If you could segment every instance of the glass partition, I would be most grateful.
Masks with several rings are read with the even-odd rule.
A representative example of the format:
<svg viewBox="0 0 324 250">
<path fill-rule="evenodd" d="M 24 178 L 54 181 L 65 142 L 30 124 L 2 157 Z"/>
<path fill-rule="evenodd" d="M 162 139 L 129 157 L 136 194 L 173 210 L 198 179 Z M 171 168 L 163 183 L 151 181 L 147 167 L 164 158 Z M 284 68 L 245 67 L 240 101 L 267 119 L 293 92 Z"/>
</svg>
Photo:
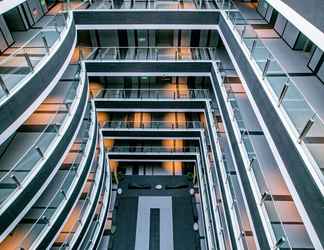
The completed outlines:
<svg viewBox="0 0 324 250">
<path fill-rule="evenodd" d="M 214 60 L 217 55 L 217 49 L 214 47 L 79 47 L 80 58 L 84 60 L 95 60 L 99 61 L 112 60 L 143 60 L 166 61 L 170 60 L 173 61 L 187 61 L 185 60 L 193 61 L 207 61 Z"/>
<path fill-rule="evenodd" d="M 58 137 L 62 136 L 62 129 L 70 117 L 71 111 L 71 107 L 75 106 L 79 98 L 77 93 L 81 91 L 82 87 L 81 81 L 75 81 L 70 82 L 71 86 L 65 91 L 60 91 L 64 93 L 60 95 L 60 103 L 55 103 L 55 107 L 47 108 L 53 110 L 43 129 L 34 137 L 30 147 L 24 152 L 20 158 L 15 161 L 14 165 L 6 167 L 5 171 L 2 171 L 0 177 L 0 185 L 5 188 L 1 188 L 0 208 L 4 205 L 6 200 L 20 188 L 24 185 L 24 182 L 33 171 L 33 168 L 42 160 L 46 158 L 51 145 L 55 140 Z M 75 75 L 75 79 L 79 79 L 79 72 Z M 42 105 L 46 105 L 46 101 L 45 103 Z"/>
<path fill-rule="evenodd" d="M 269 217 L 267 218 L 269 230 L 272 232 L 276 242 L 280 242 L 281 243 L 280 247 L 284 247 L 290 249 L 292 248 L 289 239 L 279 212 L 268 183 L 270 180 L 266 179 L 266 177 L 260 163 L 259 162 L 256 153 L 254 149 L 253 141 L 250 134 L 249 129 L 245 124 L 242 118 L 242 113 L 237 102 L 235 95 L 230 86 L 226 86 L 222 83 L 226 91 L 226 101 L 230 104 L 232 111 L 232 115 L 231 119 L 237 124 L 238 132 L 240 135 L 240 142 L 244 147 L 247 156 L 249 160 L 249 165 L 248 170 L 253 176 L 252 180 L 252 184 L 258 189 L 258 194 L 262 207 L 266 212 Z M 270 217 L 275 218 L 276 223 L 274 224 L 270 222 Z"/>
<path fill-rule="evenodd" d="M 0 66 L 1 70 L 0 75 L 0 101 L 11 95 L 14 90 L 20 87 L 24 79 L 29 76 L 35 71 L 42 61 L 52 54 L 55 49 L 57 41 L 61 40 L 62 32 L 66 29 L 68 21 L 73 16 L 64 14 L 59 14 L 52 17 L 46 25 L 23 45 L 8 56 L 2 56 L 3 60 L 0 60 Z"/>
<path fill-rule="evenodd" d="M 63 7 L 66 10 L 71 10 L 84 9 L 86 8 L 98 10 L 98 9 L 102 10 L 117 9 L 137 9 L 141 10 L 144 9 L 179 10 L 184 9 L 193 10 L 200 9 L 198 10 L 211 9 L 216 9 L 218 8 L 214 1 L 208 0 L 190 0 L 178 1 L 170 0 L 172 1 L 154 0 L 126 0 L 122 1 L 110 0 L 94 0 L 90 1 L 84 0 L 85 1 L 79 0 L 75 1 L 69 0 L 64 0 L 65 3 Z"/>
<path fill-rule="evenodd" d="M 171 121 L 170 122 L 166 121 L 154 121 L 148 122 L 140 121 L 142 122 L 121 121 L 108 121 L 104 123 L 103 128 L 133 128 L 148 129 L 146 128 L 153 129 L 171 129 L 192 128 L 202 128 L 202 124 L 198 121 L 183 121 L 185 122 L 179 121 L 175 122 Z"/>
<path fill-rule="evenodd" d="M 84 120 L 77 137 L 66 159 L 67 161 L 71 161 L 68 168 L 58 171 L 51 182 L 37 202 L 41 202 L 42 208 L 35 222 L 31 224 L 28 230 L 26 230 L 19 244 L 20 249 L 29 249 L 32 245 L 43 232 L 52 226 L 52 221 L 56 216 L 61 207 L 66 203 L 73 191 L 73 184 L 81 175 L 84 166 L 82 164 L 86 158 L 86 147 L 89 146 L 89 130 L 92 124 L 88 120 Z M 48 194 L 52 194 L 49 199 L 43 199 L 47 201 L 42 204 L 42 199 L 48 195 Z M 87 115 L 91 117 L 91 107 L 87 111 Z"/>
<path fill-rule="evenodd" d="M 95 98 L 121 99 L 130 99 L 134 98 L 147 99 L 187 99 L 209 99 L 210 94 L 208 89 L 177 89 L 179 90 L 173 89 L 142 89 L 144 88 L 138 89 L 134 88 L 130 89 L 125 88 L 123 89 L 103 89 L 99 91 L 95 94 Z"/>
<path fill-rule="evenodd" d="M 220 0 L 216 3 L 225 13 L 225 17 L 231 25 L 231 29 L 239 36 L 241 41 L 249 55 L 250 59 L 255 63 L 259 70 L 260 75 L 266 82 L 270 88 L 278 107 L 283 111 L 290 123 L 296 135 L 296 141 L 301 144 L 306 146 L 312 157 L 315 161 L 317 165 L 314 169 L 322 185 L 324 185 L 324 180 L 323 171 L 321 170 L 322 160 L 319 152 L 320 148 L 310 144 L 308 138 L 311 138 L 315 135 L 322 137 L 324 133 L 324 118 L 320 110 L 316 110 L 315 106 L 311 99 L 307 98 L 287 71 L 267 47 L 250 24 L 251 20 L 245 18 L 231 0 Z"/>
<path fill-rule="evenodd" d="M 191 146 L 187 146 L 179 148 L 172 147 L 154 146 L 113 146 L 110 150 L 109 148 L 109 152 L 127 152 L 127 153 L 131 152 L 138 153 L 144 152 L 146 153 L 153 152 L 164 153 L 162 152 L 171 153 L 195 153 L 199 152 L 199 148 L 197 147 Z"/>
</svg>

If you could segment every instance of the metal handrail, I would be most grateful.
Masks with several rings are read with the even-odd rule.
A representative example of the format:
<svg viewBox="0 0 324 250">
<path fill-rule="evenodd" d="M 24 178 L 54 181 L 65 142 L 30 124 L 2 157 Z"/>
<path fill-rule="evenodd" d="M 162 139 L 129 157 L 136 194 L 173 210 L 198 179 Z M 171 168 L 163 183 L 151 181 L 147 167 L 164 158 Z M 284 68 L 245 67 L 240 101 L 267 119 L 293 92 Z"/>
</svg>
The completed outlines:
<svg viewBox="0 0 324 250">
<path fill-rule="evenodd" d="M 244 233 L 244 229 L 241 219 L 242 221 L 243 217 L 241 213 L 239 208 L 237 206 L 237 201 L 238 201 L 236 192 L 233 185 L 232 181 L 228 175 L 227 173 L 226 180 L 227 182 L 232 196 L 233 208 L 234 208 L 236 213 L 239 218 L 237 219 L 238 223 L 241 233 L 241 239 L 245 239 L 243 241 L 244 248 L 247 249 L 248 249 L 248 244 L 246 241 L 246 239 Z M 227 167 L 226 154 L 223 153 L 223 162 L 225 166 L 225 170 L 227 171 Z M 245 210 L 245 207 L 244 208 Z"/>
<path fill-rule="evenodd" d="M 103 128 L 170 128 L 174 129 L 181 128 L 202 128 L 203 124 L 199 121 L 146 121 L 136 122 L 132 121 L 106 121 L 102 127 Z M 117 127 L 113 127 L 112 125 L 117 125 Z M 168 126 L 162 126 L 164 125 L 170 125 Z M 156 125 L 158 126 L 153 126 Z"/>
<path fill-rule="evenodd" d="M 94 98 L 119 98 L 117 97 L 122 96 L 121 98 L 149 98 L 151 94 L 155 94 L 155 93 L 159 94 L 160 99 L 161 98 L 167 98 L 166 94 L 174 94 L 172 99 L 184 98 L 188 97 L 190 98 L 195 97 L 196 94 L 203 94 L 204 97 L 208 97 L 208 99 L 210 95 L 208 89 L 174 89 L 152 88 L 118 88 L 108 88 L 106 89 L 102 89 L 97 92 L 94 96 Z M 106 91 L 107 91 L 108 97 L 100 97 L 100 93 L 101 94 Z M 137 93 L 137 97 L 127 96 L 128 93 Z M 148 96 L 143 96 L 143 94 L 148 94 Z M 114 94 L 119 95 L 116 97 L 114 95 Z M 197 98 L 203 98 L 199 96 L 198 96 Z"/>
<path fill-rule="evenodd" d="M 102 0 L 100 1 L 94 1 L 94 5 L 98 2 L 99 2 L 95 9 L 99 8 L 102 9 L 164 9 L 163 5 L 158 7 L 157 4 L 172 4 L 176 5 L 176 8 L 171 8 L 172 10 L 175 9 L 179 10 L 180 9 L 186 9 L 193 10 L 200 9 L 198 10 L 205 9 L 217 9 L 217 5 L 215 4 L 214 8 L 209 6 L 205 4 L 208 3 L 214 4 L 215 2 L 212 0 L 194 1 L 196 0 L 185 0 L 181 2 L 179 1 L 174 1 L 170 0 L 166 1 L 152 0 L 147 1 L 143 0 L 137 0 L 133 1 L 127 0 L 122 2 L 122 4 L 114 4 L 112 0 Z M 182 6 L 182 3 L 186 4 L 189 3 L 193 5 L 192 7 Z M 137 6 L 135 5 L 139 3 L 142 4 L 147 3 L 147 5 L 143 6 Z"/>
<path fill-rule="evenodd" d="M 75 157 L 69 169 L 67 174 L 64 177 L 59 186 L 59 187 L 53 196 L 48 203 L 48 204 L 37 220 L 32 226 L 26 233 L 23 238 L 20 242 L 19 245 L 21 249 L 25 249 L 24 244 L 24 243 L 28 238 L 28 236 L 32 233 L 34 229 L 37 225 L 39 221 L 45 218 L 48 220 L 47 226 L 48 224 L 49 226 L 50 219 L 48 219 L 45 215 L 45 214 L 51 206 L 52 203 L 58 196 L 60 194 L 62 195 L 64 199 L 67 199 L 67 194 L 71 187 L 70 185 L 68 188 L 66 193 L 63 188 L 71 173 L 74 173 L 76 177 L 78 174 L 78 167 L 82 161 L 83 158 L 85 154 L 85 150 L 81 150 L 83 151 Z M 85 137 L 81 137 L 81 143 L 79 144 L 83 145 L 84 144 L 86 149 L 89 142 L 88 137 L 84 138 Z M 74 177 L 70 184 L 72 184 L 75 179 Z M 54 213 L 51 217 L 56 213 L 54 211 Z M 89 111 L 91 114 L 91 109 Z M 88 132 L 86 134 L 89 136 Z M 77 160 L 81 160 L 80 162 Z"/>
<path fill-rule="evenodd" d="M 0 59 L 0 66 L 3 63 L 7 62 L 10 57 L 17 55 L 24 49 L 37 37 L 45 31 L 52 31 L 53 29 L 48 28 L 49 24 L 53 22 L 53 20 L 59 16 L 63 16 L 65 19 L 65 15 L 63 14 L 57 14 L 54 18 L 48 21 L 45 25 L 46 27 L 43 28 L 36 33 L 22 45 L 18 48 L 12 53 L 7 57 L 3 59 Z"/>
<path fill-rule="evenodd" d="M 182 153 L 186 153 L 199 152 L 199 148 L 195 146 L 188 146 L 177 148 L 173 147 L 155 146 L 113 146 L 112 148 L 108 149 L 108 152 L 133 152 L 137 153 L 146 152 L 163 152 Z"/>
<path fill-rule="evenodd" d="M 293 86 L 298 92 L 298 94 L 304 99 L 302 99 L 306 104 L 313 114 L 308 118 L 314 120 L 314 116 L 318 117 L 319 121 L 321 121 L 324 127 L 324 118 L 322 118 L 310 103 L 307 99 L 304 94 L 299 88 L 295 82 L 290 76 L 288 72 L 282 64 L 277 58 L 263 41 L 259 37 L 258 33 L 255 32 L 253 28 L 248 22 L 249 19 L 247 19 L 241 14 L 239 10 L 236 11 L 238 12 L 227 12 L 230 22 L 231 20 L 234 27 L 238 25 L 245 25 L 250 27 L 254 32 L 255 37 L 253 39 L 262 45 L 263 47 L 269 55 L 266 59 L 274 62 L 278 65 L 280 69 L 283 73 L 287 79 L 286 84 L 289 86 Z M 235 13 L 239 13 L 241 17 L 240 20 L 244 20 L 246 24 L 237 24 L 235 23 L 236 17 L 235 19 L 231 19 L 230 15 Z M 244 45 L 251 54 L 252 55 L 254 50 L 250 50 L 247 45 L 243 42 Z M 237 31 L 240 37 L 244 37 L 244 33 L 243 31 L 241 35 L 239 31 Z M 278 103 L 279 107 L 281 103 Z M 288 115 L 290 120 L 291 120 L 290 116 Z M 284 88 L 285 84 L 283 84 Z"/>
<path fill-rule="evenodd" d="M 94 163 L 96 166 L 96 170 L 94 178 L 95 181 L 93 182 L 92 183 L 91 188 L 84 199 L 85 202 L 82 205 L 80 209 L 80 213 L 79 218 L 73 226 L 71 230 L 66 234 L 64 238 L 63 243 L 59 248 L 60 249 L 64 248 L 71 240 L 73 238 L 74 234 L 79 227 L 82 223 L 83 214 L 88 207 L 89 204 L 91 204 L 91 198 L 96 196 L 95 195 L 94 192 L 96 184 L 97 184 L 96 180 L 98 180 L 99 179 L 95 177 L 97 177 L 99 173 L 98 172 L 99 159 L 101 156 L 101 152 L 96 155 L 96 160 L 95 158 Z"/>
<path fill-rule="evenodd" d="M 152 60 L 166 60 L 158 57 L 159 51 L 164 50 L 170 50 L 168 54 L 162 54 L 160 55 L 172 57 L 173 58 L 169 60 L 213 60 L 217 49 L 216 47 L 188 47 L 182 46 L 184 47 L 170 46 L 154 46 L 136 47 L 132 46 L 126 47 L 93 47 L 79 46 L 80 53 L 80 57 L 84 60 L 103 60 L 104 57 L 108 56 L 112 56 L 120 59 L 121 60 L 136 60 L 134 59 L 141 60 L 137 58 L 135 58 L 140 56 L 145 57 Z M 127 58 L 127 55 L 125 55 L 125 58 L 120 58 L 122 50 L 127 50 L 131 51 L 132 50 L 139 53 L 142 49 L 145 52 L 151 52 L 148 54 L 131 54 L 132 58 Z M 190 52 L 195 52 L 199 52 L 204 51 L 209 54 L 202 55 L 198 55 L 207 58 L 185 58 L 189 56 L 193 57 L 198 56 Z M 95 54 L 101 51 L 104 52 L 101 54 Z M 95 59 L 88 59 L 94 57 L 95 55 Z M 112 55 L 107 53 L 112 52 Z"/>
<path fill-rule="evenodd" d="M 56 126 L 58 125 L 55 121 L 62 110 L 62 109 L 58 108 L 52 118 L 46 125 L 42 132 L 38 135 L 33 143 L 23 154 L 15 163 L 10 169 L 10 170 L 3 175 L 0 179 L 0 183 L 2 182 L 10 176 L 20 164 L 22 164 L 24 159 L 30 154 L 32 150 L 36 150 L 40 156 L 39 160 L 45 157 L 46 150 L 45 152 L 42 151 L 40 147 L 38 147 L 38 144 L 43 138 L 50 126 L 54 125 Z M 75 86 L 71 86 L 71 87 L 66 94 L 64 100 L 67 96 L 68 98 L 72 92 L 72 90 L 75 91 L 75 95 L 70 107 L 77 102 L 78 99 L 77 94 L 78 88 L 74 89 Z M 59 131 L 64 123 L 65 125 L 66 119 L 70 116 L 66 115 L 57 129 L 57 131 L 55 137 L 60 135 Z M 16 178 L 13 177 L 13 178 L 18 188 L 21 184 L 20 181 Z M 0 208 L 3 204 L 3 203 L 8 197 L 4 198 L 6 199 L 0 201 Z M 61 105 L 64 106 L 62 105 L 68 104 L 63 102 Z M 54 141 L 54 137 L 53 139 L 50 143 L 50 144 Z M 69 110 L 67 107 L 67 111 L 69 112 Z M 25 176 L 24 180 L 27 178 Z M 64 111 L 66 110 L 65 108 Z M 47 149 L 49 148 L 48 146 Z"/>
<path fill-rule="evenodd" d="M 60 36 L 67 26 L 68 22 L 68 20 L 73 18 L 72 17 L 70 13 L 66 16 L 63 14 L 57 14 L 55 17 L 46 23 L 46 27 L 51 25 L 50 24 L 50 23 L 55 22 L 54 29 L 50 28 L 44 28 L 39 31 L 35 34 L 26 42 L 19 48 L 7 57 L 2 60 L 0 60 L 0 66 L 9 63 L 14 60 L 17 56 L 22 55 L 25 57 L 25 61 L 30 70 L 28 73 L 23 76 L 23 80 L 29 74 L 34 72 L 34 68 L 46 57 L 42 57 L 40 61 L 37 62 L 37 65 L 33 65 L 29 57 L 28 53 L 25 52 L 25 51 L 30 43 L 44 32 L 49 31 L 55 31 L 58 33 L 59 37 L 56 41 L 56 42 L 60 40 Z M 5 73 L 1 76 L 0 77 L 0 89 L 2 89 L 4 93 L 4 95 L 0 97 L 0 100 L 4 99 L 11 95 L 11 90 L 15 88 L 17 85 L 16 83 L 13 87 L 9 87 L 3 78 L 3 76 L 10 75 L 10 71 L 9 73 Z M 46 50 L 46 54 L 49 55 L 51 52 L 45 37 L 43 35 L 42 39 L 44 44 L 44 49 Z M 63 27 L 64 28 L 60 31 L 58 27 L 56 19 L 60 19 L 58 18 L 62 16 L 65 24 L 59 27 Z M 18 66 L 16 69 L 11 72 L 11 73 L 16 71 L 20 68 Z"/>
<path fill-rule="evenodd" d="M 260 172 L 261 173 L 264 184 L 266 190 L 265 193 L 270 196 L 270 201 L 273 203 L 274 211 L 279 219 L 279 220 L 285 240 L 291 249 L 291 245 L 285 229 L 279 212 L 278 211 L 276 204 L 275 204 L 273 196 L 268 187 L 268 185 L 265 176 L 259 163 L 257 158 L 250 159 L 250 156 L 248 151 L 243 140 L 243 135 L 247 135 L 248 140 L 252 147 L 253 153 L 255 156 L 254 147 L 252 141 L 253 141 L 250 137 L 249 131 L 242 118 L 240 110 L 235 97 L 233 93 L 231 92 L 232 90 L 230 86 L 229 88 L 229 93 L 226 92 L 227 96 L 227 99 L 231 106 L 233 110 L 234 117 L 233 118 L 235 119 L 240 130 L 241 137 L 242 143 L 250 161 L 251 161 L 250 166 L 250 170 L 252 170 L 255 179 L 257 180 L 257 177 L 256 177 L 254 172 L 254 168 L 251 164 L 256 164 L 259 166 Z M 260 192 L 261 197 L 262 195 L 259 185 L 260 183 L 257 181 L 257 186 Z M 276 234 L 275 234 L 273 229 L 270 224 L 270 227 L 273 232 L 276 239 Z M 240 114 L 241 118 L 239 119 L 237 118 L 237 114 Z M 232 99 L 230 96 L 233 95 Z"/>
<path fill-rule="evenodd" d="M 33 225 L 26 233 L 24 237 L 20 242 L 19 245 L 22 248 L 20 249 L 25 249 L 24 246 L 24 241 L 27 240 L 29 235 L 32 234 L 32 233 L 34 229 L 37 225 L 40 220 L 44 219 L 44 216 L 45 214 L 51 206 L 52 202 L 57 198 L 59 194 L 62 194 L 64 198 L 66 194 L 64 193 L 63 195 L 62 191 L 63 189 L 62 188 L 70 175 L 72 172 L 72 170 L 75 174 L 77 170 L 77 166 L 79 166 L 79 162 L 76 160 L 80 159 L 79 157 L 75 157 L 71 167 L 68 172 L 65 176 L 56 192 L 55 193 L 44 210 Z M 82 154 L 83 155 L 77 155 L 81 157 L 84 155 Z"/>
</svg>

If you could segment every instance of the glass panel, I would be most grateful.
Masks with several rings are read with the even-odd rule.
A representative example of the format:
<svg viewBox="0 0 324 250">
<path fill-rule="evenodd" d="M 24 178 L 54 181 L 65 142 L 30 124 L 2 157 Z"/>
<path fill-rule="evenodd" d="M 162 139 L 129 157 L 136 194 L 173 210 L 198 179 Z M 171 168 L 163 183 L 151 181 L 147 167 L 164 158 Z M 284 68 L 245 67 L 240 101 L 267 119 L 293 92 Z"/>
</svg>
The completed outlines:
<svg viewBox="0 0 324 250">
<path fill-rule="evenodd" d="M 62 126 L 65 122 L 68 117 L 68 112 L 69 112 L 67 104 L 72 105 L 77 101 L 76 96 L 76 90 L 79 82 L 73 81 L 68 89 L 62 97 L 62 102 L 58 104 L 54 114 L 53 114 L 45 127 L 36 137 L 29 149 L 26 150 L 21 157 L 17 160 L 13 166 L 8 166 L 7 170 L 1 172 L 0 177 L 0 184 L 8 188 L 1 189 L 0 207 L 3 206 L 5 200 L 7 200 L 14 191 L 22 185 L 27 177 L 40 160 L 44 158 L 48 149 L 56 137 L 60 135 L 59 132 Z"/>
<path fill-rule="evenodd" d="M 34 72 L 34 70 L 44 58 L 48 58 L 48 55 L 54 50 L 54 46 L 66 26 L 66 15 L 60 14 L 54 17 L 37 33 L 30 38 L 26 43 L 22 44 L 20 48 L 14 51 L 8 56 L 2 56 L 0 63 L 0 100 L 10 95 L 13 89 L 19 87 L 23 79 Z"/>
</svg>

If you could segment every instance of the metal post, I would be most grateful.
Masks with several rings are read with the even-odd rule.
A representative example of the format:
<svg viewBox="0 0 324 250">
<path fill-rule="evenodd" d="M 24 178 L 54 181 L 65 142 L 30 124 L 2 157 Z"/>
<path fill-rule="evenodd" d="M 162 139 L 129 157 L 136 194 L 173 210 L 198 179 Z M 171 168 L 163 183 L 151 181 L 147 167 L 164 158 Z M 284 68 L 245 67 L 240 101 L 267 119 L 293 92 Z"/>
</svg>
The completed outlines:
<svg viewBox="0 0 324 250">
<path fill-rule="evenodd" d="M 116 47 L 116 59 L 120 59 L 120 52 L 119 48 Z"/>
<path fill-rule="evenodd" d="M 17 177 L 13 174 L 10 176 L 12 180 L 16 183 L 17 187 L 20 187 L 21 185 L 21 184 Z"/>
<path fill-rule="evenodd" d="M 5 84 L 4 79 L 3 81 L 1 74 L 0 77 L 0 86 L 3 91 L 4 91 L 7 96 L 8 94 L 9 96 L 10 92 L 6 85 Z"/>
<path fill-rule="evenodd" d="M 255 157 L 252 157 L 250 160 L 249 166 L 249 170 L 252 170 L 253 162 L 255 161 Z"/>
<path fill-rule="evenodd" d="M 218 70 L 221 74 L 222 68 L 222 62 L 220 61 L 216 64 L 218 64 Z"/>
<path fill-rule="evenodd" d="M 83 51 L 80 47 L 79 49 L 79 60 L 85 59 L 84 58 Z"/>
<path fill-rule="evenodd" d="M 54 20 L 54 25 L 55 29 L 58 34 L 60 33 L 58 27 L 57 19 L 55 18 L 54 17 L 55 22 Z M 60 36 L 59 37 L 60 39 Z"/>
<path fill-rule="evenodd" d="M 243 137 L 246 133 L 247 132 L 246 129 L 243 129 L 241 132 L 240 144 L 241 143 L 243 142 Z"/>
<path fill-rule="evenodd" d="M 278 107 L 280 107 L 280 105 L 281 105 L 284 98 L 285 97 L 289 87 L 289 78 L 286 83 L 284 85 L 280 94 L 278 102 Z"/>
<path fill-rule="evenodd" d="M 268 198 L 270 194 L 268 192 L 264 192 L 261 197 L 261 204 Z"/>
<path fill-rule="evenodd" d="M 276 242 L 275 247 L 275 249 L 279 249 L 286 241 L 284 237 L 282 237 Z"/>
<path fill-rule="evenodd" d="M 236 20 L 236 18 L 235 13 L 232 20 L 233 26 L 234 31 L 236 27 L 236 22 L 235 24 Z"/>
<path fill-rule="evenodd" d="M 61 192 L 63 196 L 66 201 L 67 197 L 65 191 L 61 189 L 60 192 L 60 194 Z"/>
<path fill-rule="evenodd" d="M 303 140 L 310 130 L 314 123 L 314 116 L 310 119 L 309 119 L 305 126 L 300 134 L 299 138 L 298 139 L 298 143 L 301 143 L 302 139 Z"/>
<path fill-rule="evenodd" d="M 252 46 L 251 49 L 251 58 L 252 58 L 254 50 L 255 50 L 256 44 L 256 40 L 253 40 Z"/>
<path fill-rule="evenodd" d="M 243 231 L 241 231 L 239 236 L 238 239 L 241 239 L 245 237 L 245 232 Z"/>
<path fill-rule="evenodd" d="M 49 221 L 47 217 L 45 216 L 43 216 L 42 219 L 45 223 L 49 225 Z"/>
<path fill-rule="evenodd" d="M 234 122 L 236 120 L 235 111 L 239 111 L 238 110 L 235 106 L 235 108 L 233 108 L 233 116 L 232 121 Z M 238 124 L 238 121 L 237 122 Z"/>
<path fill-rule="evenodd" d="M 35 148 L 38 153 L 41 157 L 42 158 L 44 158 L 44 154 L 40 148 L 41 147 L 37 146 Z"/>
<path fill-rule="evenodd" d="M 235 205 L 237 201 L 236 199 L 233 199 L 232 206 L 231 204 L 231 209 L 234 209 Z"/>
<path fill-rule="evenodd" d="M 245 25 L 242 31 L 241 40 L 243 42 L 245 31 L 246 33 L 246 27 Z"/>
<path fill-rule="evenodd" d="M 69 114 L 70 114 L 70 111 L 71 103 L 67 103 L 69 102 L 65 103 L 66 108 Z"/>
<path fill-rule="evenodd" d="M 268 58 L 267 59 L 262 75 L 263 79 L 264 79 L 269 68 L 271 60 Z"/>
<path fill-rule="evenodd" d="M 50 50 L 45 36 L 42 31 L 41 37 L 45 48 L 47 54 L 49 54 Z"/>
<path fill-rule="evenodd" d="M 29 57 L 27 53 L 24 53 L 25 61 L 26 59 L 27 64 L 31 71 L 33 71 L 33 66 Z"/>
</svg>

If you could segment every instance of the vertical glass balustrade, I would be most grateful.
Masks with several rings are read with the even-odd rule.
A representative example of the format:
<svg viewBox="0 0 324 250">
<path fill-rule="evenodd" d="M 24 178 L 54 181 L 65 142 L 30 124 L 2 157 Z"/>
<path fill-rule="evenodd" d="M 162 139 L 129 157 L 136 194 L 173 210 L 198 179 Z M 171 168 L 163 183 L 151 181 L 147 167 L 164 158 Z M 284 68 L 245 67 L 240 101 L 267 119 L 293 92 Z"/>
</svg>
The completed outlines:
<svg viewBox="0 0 324 250">
<path fill-rule="evenodd" d="M 86 148 L 89 144 L 89 130 L 91 126 L 91 122 L 84 121 L 81 127 L 77 137 L 72 148 L 72 152 L 70 151 L 71 156 L 73 160 L 72 161 L 68 169 L 63 171 L 63 179 L 59 172 L 56 175 L 52 181 L 42 195 L 38 201 L 41 201 L 43 197 L 47 195 L 46 192 L 52 192 L 54 187 L 55 191 L 47 202 L 46 206 L 43 209 L 36 220 L 25 233 L 22 239 L 19 244 L 20 249 L 30 249 L 32 245 L 38 238 L 43 232 L 51 227 L 53 223 L 52 221 L 56 216 L 62 205 L 66 203 L 70 196 L 72 191 L 72 185 L 81 174 L 83 170 L 82 164 L 86 158 Z M 90 117 L 92 111 L 90 107 L 87 111 Z M 74 157 L 73 155 L 73 149 L 78 151 Z M 57 183 L 55 182 L 55 178 L 57 178 Z"/>
<path fill-rule="evenodd" d="M 289 120 L 296 135 L 296 142 L 306 146 L 307 150 L 317 166 L 314 167 L 315 173 L 322 185 L 324 185 L 324 179 L 322 167 L 324 163 L 321 158 L 319 153 L 320 149 L 315 147 L 309 142 L 314 136 L 323 137 L 324 131 L 324 118 L 320 113 L 316 111 L 314 107 L 299 88 L 293 79 L 289 75 L 287 71 L 269 50 L 253 28 L 249 23 L 249 19 L 246 19 L 231 0 L 217 0 L 218 7 L 225 12 L 225 17 L 231 24 L 231 28 L 240 38 L 241 42 L 247 50 L 250 58 L 258 67 L 260 76 L 268 85 L 271 89 L 275 101 L 278 107 L 282 110 Z"/>
<path fill-rule="evenodd" d="M 62 136 L 61 132 L 64 125 L 68 119 L 71 111 L 71 107 L 75 106 L 79 99 L 78 94 L 82 88 L 81 82 L 72 80 L 71 85 L 61 98 L 61 102 L 55 107 L 55 113 L 51 115 L 44 128 L 35 138 L 31 145 L 14 164 L 13 166 L 7 166 L 6 171 L 2 171 L 0 178 L 0 185 L 7 188 L 1 188 L 0 208 L 4 205 L 6 200 L 18 189 L 24 185 L 24 182 L 33 171 L 33 167 L 37 165 L 37 163 L 47 157 L 47 153 L 50 148 L 50 145 L 54 142 L 57 137 Z M 79 78 L 78 73 L 75 79 Z"/>
<path fill-rule="evenodd" d="M 214 60 L 217 55 L 217 51 L 215 47 L 79 47 L 80 57 L 85 60 L 96 60 L 100 61 L 109 60 L 139 60 L 170 61 L 186 61 L 184 60 L 207 61 Z"/>
<path fill-rule="evenodd" d="M 254 149 L 253 141 L 249 132 L 249 128 L 245 124 L 242 117 L 242 112 L 241 112 L 234 93 L 229 85 L 227 85 L 222 82 L 222 86 L 225 90 L 226 96 L 225 95 L 226 102 L 230 105 L 232 113 L 231 120 L 237 124 L 236 128 L 233 129 L 238 129 L 238 134 L 240 134 L 240 139 L 239 143 L 243 145 L 246 155 L 249 161 L 249 165 L 247 168 L 248 172 L 252 173 L 252 186 L 257 188 L 261 206 L 268 215 L 267 222 L 269 229 L 273 234 L 275 244 L 280 243 L 280 247 L 284 247 L 290 249 L 292 249 L 289 239 L 279 212 L 277 207 L 276 202 L 269 187 L 268 181 L 265 176 L 264 172 L 257 158 L 256 153 Z M 276 224 L 271 223 L 271 221 L 276 221 Z"/>
<path fill-rule="evenodd" d="M 68 14 L 59 14 L 52 17 L 48 23 L 37 33 L 19 48 L 7 56 L 1 56 L 4 58 L 0 62 L 0 101 L 9 96 L 17 88 L 22 84 L 24 79 L 29 76 L 35 71 L 42 61 L 52 54 L 55 49 L 57 41 L 63 39 L 62 34 L 67 27 L 67 23 L 72 16 Z"/>
</svg>

